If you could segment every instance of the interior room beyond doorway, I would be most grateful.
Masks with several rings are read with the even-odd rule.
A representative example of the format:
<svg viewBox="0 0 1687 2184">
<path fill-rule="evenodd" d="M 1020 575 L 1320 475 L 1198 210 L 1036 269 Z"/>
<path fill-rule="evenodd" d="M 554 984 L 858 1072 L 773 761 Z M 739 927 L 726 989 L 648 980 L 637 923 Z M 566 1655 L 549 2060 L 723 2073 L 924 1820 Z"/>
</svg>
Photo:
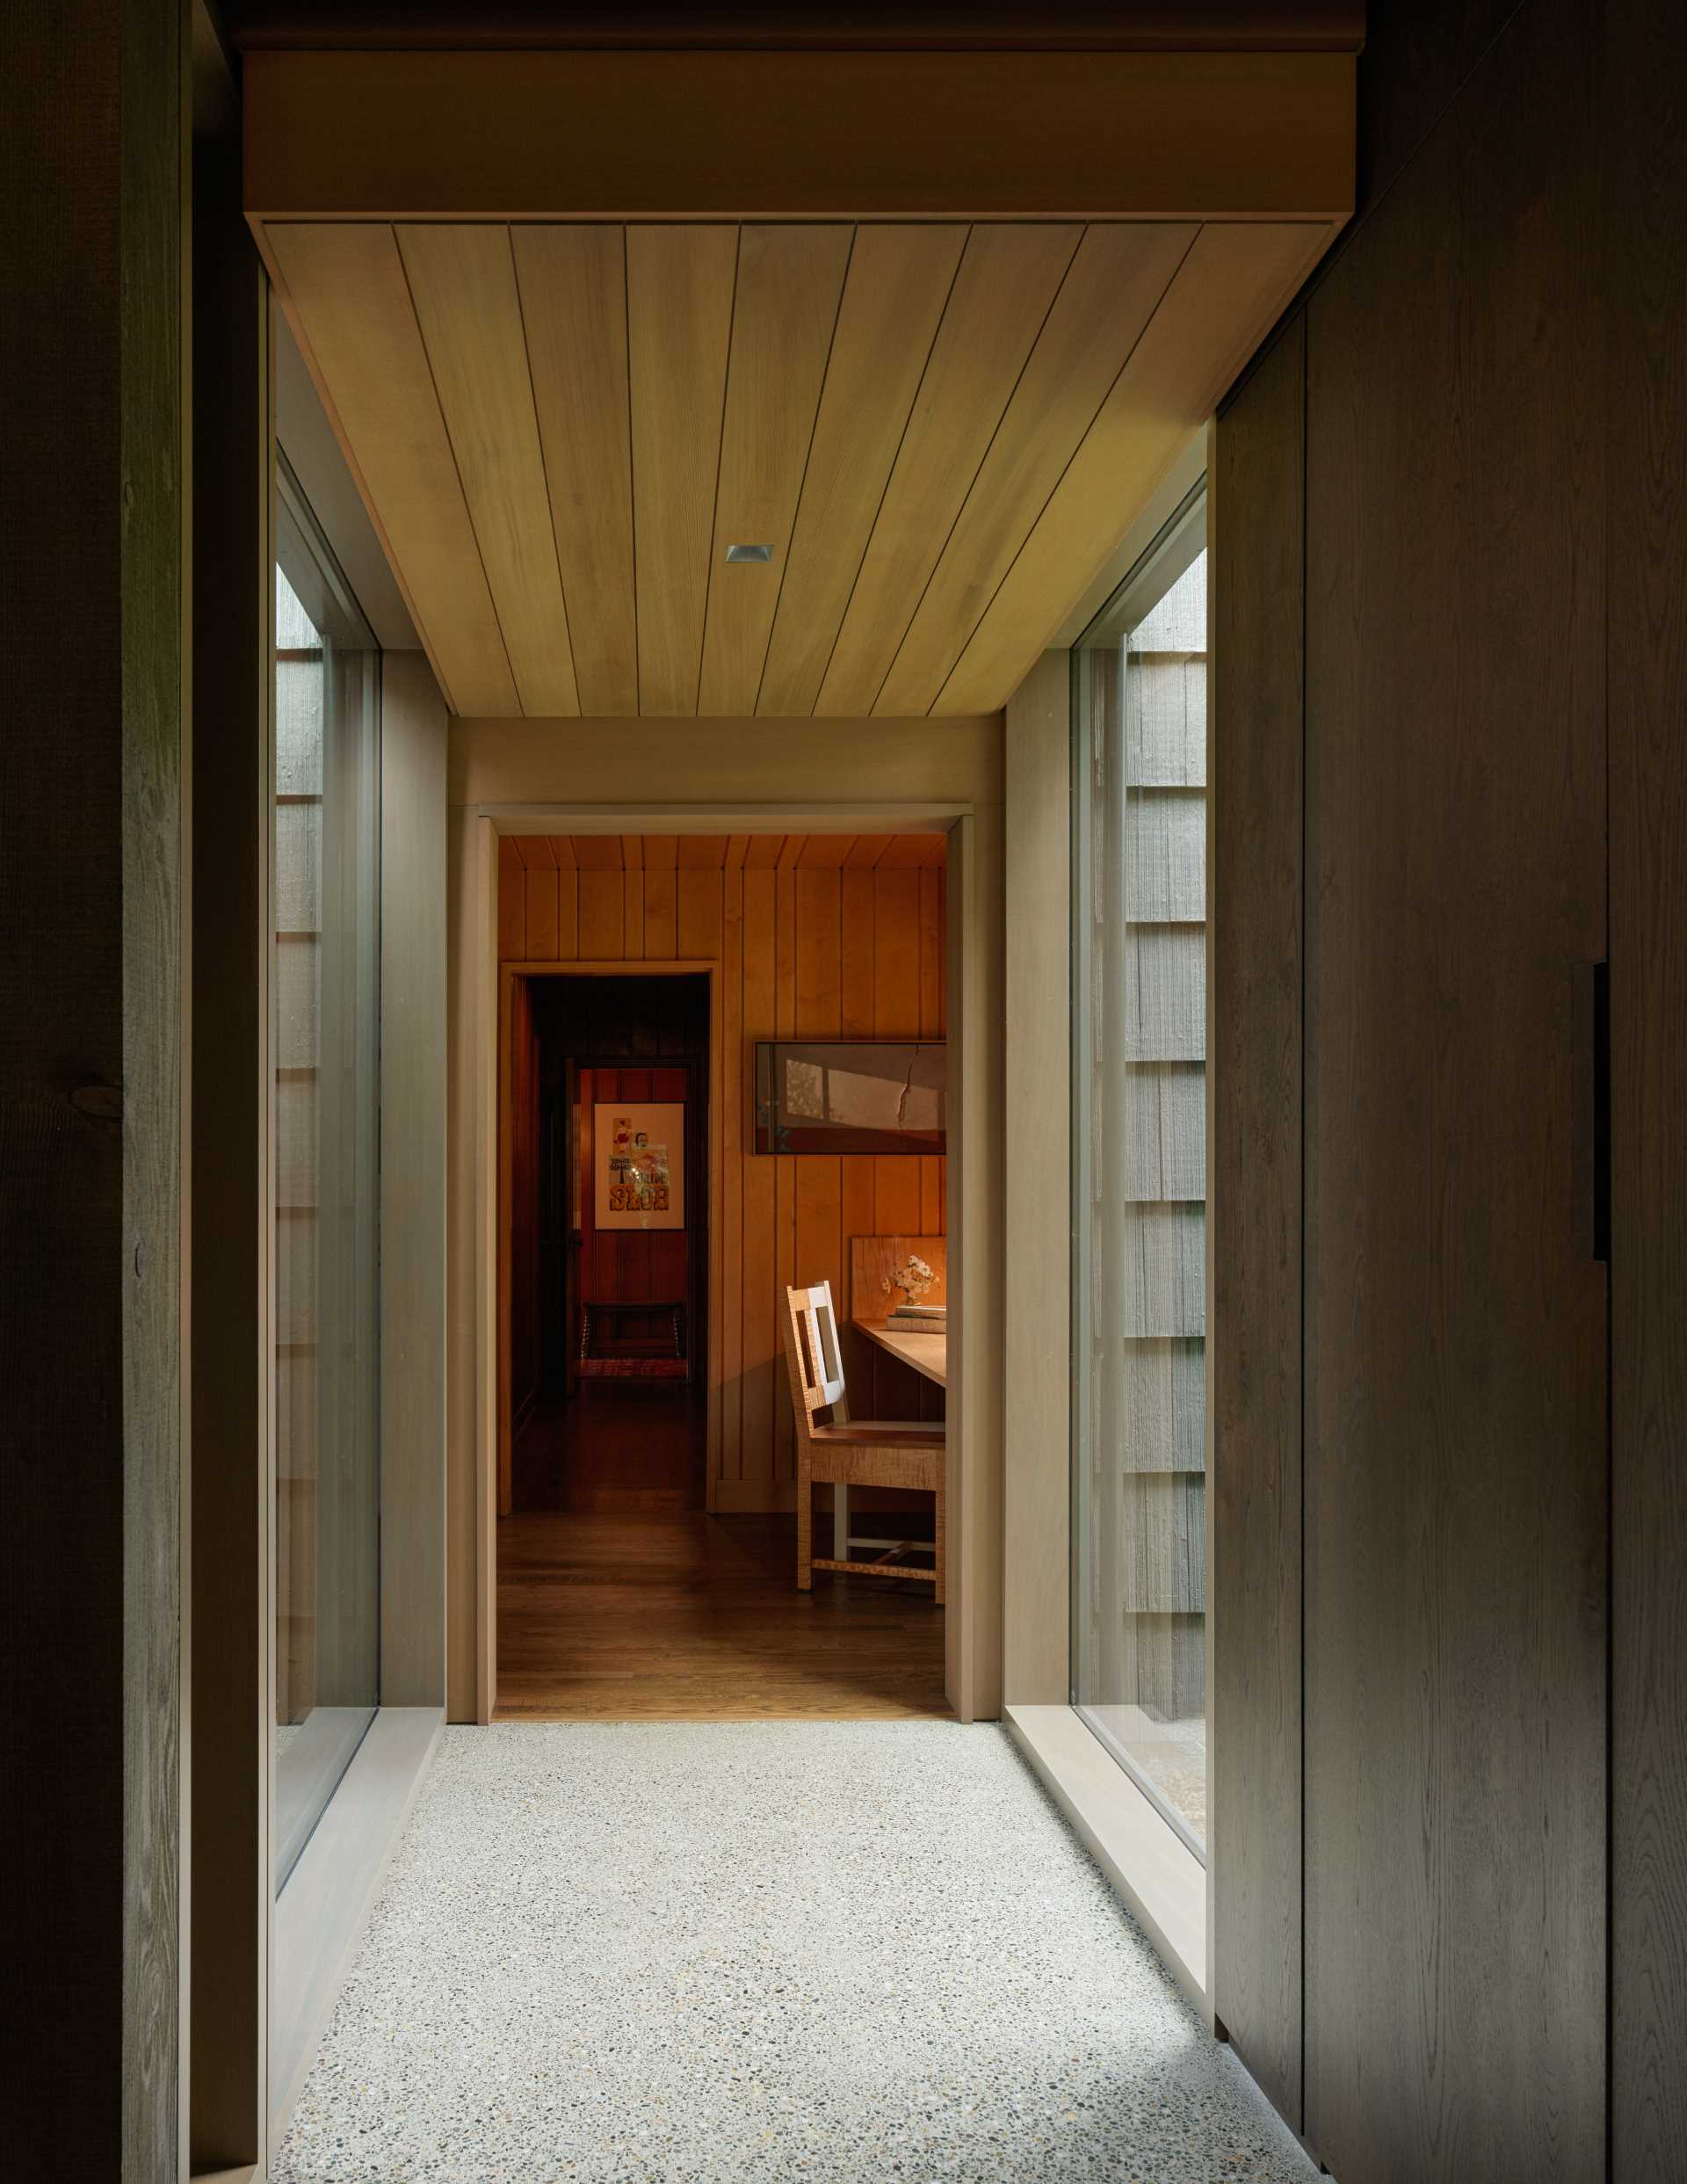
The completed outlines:
<svg viewBox="0 0 1687 2184">
<path fill-rule="evenodd" d="M 852 1416 L 942 1424 L 943 1389 L 851 1324 L 884 1312 L 878 1260 L 891 1240 L 943 1266 L 947 1165 L 942 1151 L 758 1151 L 755 1075 L 757 1044 L 781 1039 L 941 1041 L 945 1012 L 946 837 L 932 834 L 505 836 L 499 845 L 501 1262 L 496 1715 L 510 1719 L 901 1716 L 945 1712 L 944 1614 L 929 1583 L 814 1571 L 811 1591 L 796 1580 L 798 1439 L 785 1353 L 787 1289 L 829 1283 L 837 1310 Z M 932 1496 L 906 1487 L 853 1486 L 839 1528 L 832 1487 L 814 1488 L 815 1557 L 833 1554 L 835 1529 L 930 1569 L 936 1527 Z"/>
</svg>

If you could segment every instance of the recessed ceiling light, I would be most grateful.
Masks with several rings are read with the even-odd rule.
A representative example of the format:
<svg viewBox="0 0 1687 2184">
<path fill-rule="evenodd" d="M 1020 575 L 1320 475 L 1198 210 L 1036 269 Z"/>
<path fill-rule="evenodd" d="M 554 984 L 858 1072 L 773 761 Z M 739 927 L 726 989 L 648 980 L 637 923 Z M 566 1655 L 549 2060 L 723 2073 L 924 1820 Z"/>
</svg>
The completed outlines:
<svg viewBox="0 0 1687 2184">
<path fill-rule="evenodd" d="M 728 563 L 740 562 L 766 563 L 771 562 L 773 549 L 771 544 L 733 543 L 727 546 L 725 559 Z"/>
</svg>

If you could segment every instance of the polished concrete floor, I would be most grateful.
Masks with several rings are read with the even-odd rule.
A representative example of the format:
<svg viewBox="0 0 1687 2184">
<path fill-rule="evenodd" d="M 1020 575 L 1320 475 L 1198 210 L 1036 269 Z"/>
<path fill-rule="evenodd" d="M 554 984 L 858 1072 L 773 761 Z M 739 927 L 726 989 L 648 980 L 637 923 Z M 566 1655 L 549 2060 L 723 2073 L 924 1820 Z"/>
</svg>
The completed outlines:
<svg viewBox="0 0 1687 2184">
<path fill-rule="evenodd" d="M 1000 1728 L 943 1722 L 513 1724 L 447 1730 L 272 2172 L 272 2184 L 766 2184 L 946 2180 L 951 2184 L 1298 2184 L 1315 2173 L 1226 2050 L 1213 2043 Z"/>
</svg>

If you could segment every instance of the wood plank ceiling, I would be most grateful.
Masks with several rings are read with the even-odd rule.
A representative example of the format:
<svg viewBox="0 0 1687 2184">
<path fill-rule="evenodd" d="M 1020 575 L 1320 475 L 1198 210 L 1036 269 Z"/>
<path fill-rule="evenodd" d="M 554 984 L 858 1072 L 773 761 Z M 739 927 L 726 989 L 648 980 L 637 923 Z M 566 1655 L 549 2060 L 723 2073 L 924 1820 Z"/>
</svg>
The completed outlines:
<svg viewBox="0 0 1687 2184">
<path fill-rule="evenodd" d="M 1001 707 L 1114 550 L 1138 510 L 1328 243 L 1329 224 L 1309 221 L 578 224 L 269 220 L 264 239 L 291 316 L 453 712 L 468 716 L 978 715 Z M 727 562 L 730 545 L 767 547 L 767 561 Z"/>
</svg>

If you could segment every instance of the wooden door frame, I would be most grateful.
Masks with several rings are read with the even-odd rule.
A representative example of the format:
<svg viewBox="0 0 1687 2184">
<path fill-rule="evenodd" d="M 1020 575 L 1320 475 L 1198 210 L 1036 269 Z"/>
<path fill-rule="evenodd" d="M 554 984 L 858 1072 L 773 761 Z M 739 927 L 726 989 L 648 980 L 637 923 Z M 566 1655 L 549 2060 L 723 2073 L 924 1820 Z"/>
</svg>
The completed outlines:
<svg viewBox="0 0 1687 2184">
<path fill-rule="evenodd" d="M 508 1279 L 501 1129 L 503 1048 L 507 1044 L 510 980 L 519 975 L 673 975 L 707 970 L 711 976 L 711 1251 L 720 1249 L 721 1053 L 714 964 L 693 960 L 501 963 L 498 957 L 498 842 L 503 834 L 568 834 L 945 831 L 950 839 L 946 871 L 949 1019 L 946 1039 L 958 1061 L 950 1085 L 950 1277 L 957 1310 L 949 1397 L 950 1566 L 945 1626 L 945 1693 L 959 1719 L 993 1718 L 1000 1712 L 1002 1621 L 1003 1376 L 1000 1158 L 1003 1126 L 999 1076 L 1001 996 L 1001 812 L 958 800 L 875 804 L 866 802 L 718 806 L 701 802 L 480 803 L 470 806 L 474 913 L 463 957 L 474 990 L 465 996 L 474 1032 L 475 1629 L 475 1720 L 489 1723 L 496 1704 L 496 1543 L 501 1353 Z M 718 1306 L 723 1286 L 716 1274 L 710 1281 L 710 1372 L 719 1371 Z M 712 1441 L 710 1478 L 715 1477 L 720 1450 Z"/>
<path fill-rule="evenodd" d="M 513 1429 L 511 1388 L 512 1371 L 513 1144 L 509 1051 L 514 984 L 518 978 L 705 976 L 708 981 L 709 1028 L 706 1250 L 719 1249 L 722 1208 L 723 1058 L 720 1053 L 720 994 L 715 961 L 688 958 L 668 960 L 516 961 L 499 963 L 497 1047 L 496 1166 L 497 1179 L 496 1515 L 510 1515 Z M 718 1387 L 720 1365 L 720 1282 L 706 1275 L 707 1390 Z M 720 1463 L 720 1410 L 713 1403 L 708 1409 L 706 1507 L 713 1510 Z M 496 1586 L 493 1620 L 496 1635 Z"/>
</svg>

